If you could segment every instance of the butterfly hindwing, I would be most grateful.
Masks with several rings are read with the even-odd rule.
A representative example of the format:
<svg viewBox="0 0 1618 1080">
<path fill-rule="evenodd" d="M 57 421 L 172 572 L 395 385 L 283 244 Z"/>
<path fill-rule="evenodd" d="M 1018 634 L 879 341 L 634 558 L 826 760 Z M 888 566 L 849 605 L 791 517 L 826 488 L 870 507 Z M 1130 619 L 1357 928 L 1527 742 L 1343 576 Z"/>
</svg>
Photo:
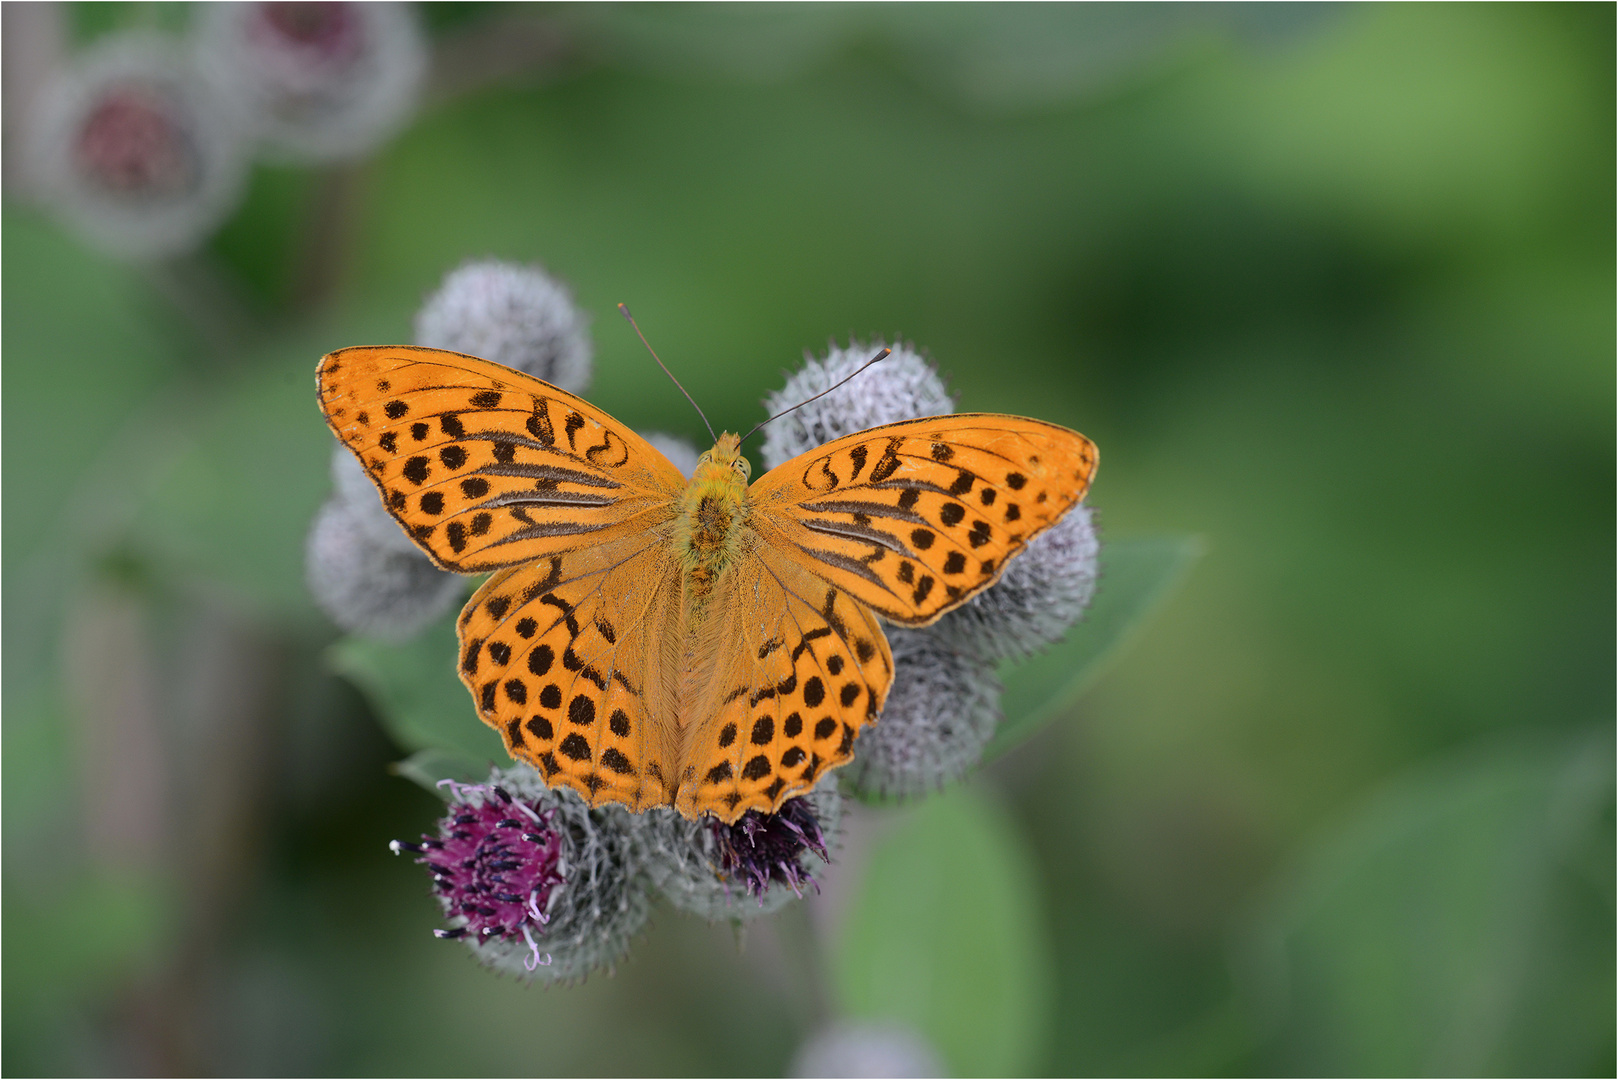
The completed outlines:
<svg viewBox="0 0 1618 1080">
<path fill-rule="evenodd" d="M 728 821 L 751 809 L 772 813 L 787 799 L 811 789 L 825 771 L 848 762 L 858 731 L 877 718 L 893 678 L 892 657 L 879 623 L 864 606 L 762 542 L 757 553 L 731 569 L 710 629 L 727 643 L 706 682 L 708 690 L 696 699 L 692 728 L 685 740 L 687 765 L 676 806 L 690 816 L 709 808 Z"/>
<path fill-rule="evenodd" d="M 784 463 L 758 480 L 748 492 L 758 514 L 778 529 L 781 549 L 807 561 L 819 575 L 896 623 L 924 626 L 998 580 L 1006 562 L 1083 498 L 1096 467 L 1096 446 L 1077 432 L 1038 420 L 995 414 L 954 414 L 886 425 L 841 438 Z"/>
<path fill-rule="evenodd" d="M 500 733 L 511 755 L 538 769 L 549 784 L 570 786 L 594 806 L 614 800 L 634 809 L 667 803 L 673 763 L 648 693 L 669 628 L 664 623 L 673 608 L 669 589 L 678 586 L 664 537 L 654 533 L 544 560 L 495 574 L 478 590 L 459 618 L 461 679 L 473 696 L 480 717 Z"/>
<path fill-rule="evenodd" d="M 574 395 L 501 365 L 444 350 L 400 346 L 343 349 L 324 357 L 317 376 L 321 403 L 332 431 L 354 452 L 381 492 L 384 504 L 409 535 L 442 567 L 465 573 L 513 566 L 657 525 L 686 483 L 679 472 L 637 434 Z"/>
</svg>

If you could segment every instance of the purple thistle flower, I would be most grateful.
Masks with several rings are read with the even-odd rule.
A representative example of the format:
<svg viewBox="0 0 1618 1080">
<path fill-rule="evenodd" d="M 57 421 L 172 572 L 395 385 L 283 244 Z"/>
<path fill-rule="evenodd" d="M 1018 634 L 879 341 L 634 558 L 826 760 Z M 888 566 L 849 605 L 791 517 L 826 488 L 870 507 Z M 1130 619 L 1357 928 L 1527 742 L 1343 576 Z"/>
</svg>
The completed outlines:
<svg viewBox="0 0 1618 1080">
<path fill-rule="evenodd" d="M 830 861 L 823 833 L 813 808 L 806 798 L 791 798 L 774 814 L 763 814 L 750 809 L 732 826 L 711 818 L 709 825 L 717 845 L 721 871 L 730 879 L 744 882 L 749 895 L 758 897 L 761 904 L 772 879 L 783 881 L 801 898 L 803 883 L 819 886 L 799 861 L 805 851 L 814 851 L 825 863 Z"/>
<path fill-rule="evenodd" d="M 523 938 L 531 952 L 524 965 L 529 971 L 552 962 L 549 953 L 542 958 L 535 934 L 543 934 L 551 903 L 564 879 L 561 832 L 551 827 L 554 812 L 523 802 L 498 785 L 464 785 L 447 780 L 455 797 L 434 838 L 424 835 L 420 844 L 394 840 L 389 846 L 397 855 L 407 851 L 420 855 L 415 861 L 430 868 L 440 901 L 454 925 L 433 932 L 443 940 L 470 936 L 479 943 Z"/>
</svg>

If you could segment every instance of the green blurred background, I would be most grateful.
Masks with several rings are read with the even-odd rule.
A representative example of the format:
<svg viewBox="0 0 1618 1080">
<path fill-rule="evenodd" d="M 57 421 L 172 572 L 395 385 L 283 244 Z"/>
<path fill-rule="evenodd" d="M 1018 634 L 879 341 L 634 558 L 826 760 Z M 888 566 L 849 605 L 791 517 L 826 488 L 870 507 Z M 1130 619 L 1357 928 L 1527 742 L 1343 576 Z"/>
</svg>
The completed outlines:
<svg viewBox="0 0 1618 1080">
<path fill-rule="evenodd" d="M 13 191 L 4 205 L 4 1071 L 28 1073 L 779 1074 L 816 1020 L 832 1013 L 906 1018 L 932 1035 L 955 1073 L 1604 1074 L 1614 1073 L 1614 9 L 1611 5 L 542 7 L 421 6 L 436 51 L 429 95 L 406 131 L 358 166 L 256 166 L 246 202 L 197 256 L 140 269 L 94 254 Z M 1106 538 L 1194 533 L 1205 554 L 1122 661 L 1062 720 L 952 793 L 904 812 L 875 811 L 882 855 L 839 891 L 742 934 L 663 911 L 620 970 L 572 989 L 523 990 L 427 933 L 440 919 L 423 874 L 385 846 L 429 827 L 439 804 L 386 769 L 402 753 L 323 656 L 339 633 L 315 610 L 302 582 L 303 534 L 331 483 L 313 365 L 333 347 L 405 341 L 419 301 L 465 257 L 543 262 L 596 317 L 594 402 L 640 429 L 703 430 L 612 309 L 622 299 L 716 423 L 750 426 L 785 369 L 832 337 L 899 335 L 929 349 L 967 409 L 1030 413 L 1084 430 L 1103 450 L 1093 498 Z M 190 17 L 178 5 L 64 6 L 71 43 Z M 910 921 L 931 928 L 909 946 L 958 1001 L 917 1005 L 914 963 L 875 981 L 861 964 Z"/>
</svg>

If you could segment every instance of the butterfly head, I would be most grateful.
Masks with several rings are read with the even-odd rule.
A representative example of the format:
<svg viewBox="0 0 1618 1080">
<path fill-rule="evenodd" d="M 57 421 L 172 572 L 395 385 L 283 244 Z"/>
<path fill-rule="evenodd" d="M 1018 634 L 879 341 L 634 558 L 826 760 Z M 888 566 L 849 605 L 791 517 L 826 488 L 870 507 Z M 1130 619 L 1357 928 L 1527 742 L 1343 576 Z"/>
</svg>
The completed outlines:
<svg viewBox="0 0 1618 1080">
<path fill-rule="evenodd" d="M 724 487 L 734 487 L 738 493 L 746 488 L 751 476 L 751 466 L 749 461 L 740 451 L 740 437 L 730 432 L 723 432 L 719 437 L 714 446 L 699 457 L 697 466 L 692 476 L 693 483 L 715 484 Z"/>
</svg>

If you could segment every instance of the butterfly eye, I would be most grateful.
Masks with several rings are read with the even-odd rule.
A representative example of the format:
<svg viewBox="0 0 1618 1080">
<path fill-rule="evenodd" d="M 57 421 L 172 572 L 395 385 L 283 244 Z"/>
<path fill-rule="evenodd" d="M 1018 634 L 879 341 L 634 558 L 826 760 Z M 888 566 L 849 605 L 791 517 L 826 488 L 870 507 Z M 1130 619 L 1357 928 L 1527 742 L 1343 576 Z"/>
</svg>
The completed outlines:
<svg viewBox="0 0 1618 1080">
<path fill-rule="evenodd" d="M 745 478 L 750 478 L 751 469 L 750 462 L 747 458 L 743 457 L 737 459 L 732 466 Z"/>
</svg>

